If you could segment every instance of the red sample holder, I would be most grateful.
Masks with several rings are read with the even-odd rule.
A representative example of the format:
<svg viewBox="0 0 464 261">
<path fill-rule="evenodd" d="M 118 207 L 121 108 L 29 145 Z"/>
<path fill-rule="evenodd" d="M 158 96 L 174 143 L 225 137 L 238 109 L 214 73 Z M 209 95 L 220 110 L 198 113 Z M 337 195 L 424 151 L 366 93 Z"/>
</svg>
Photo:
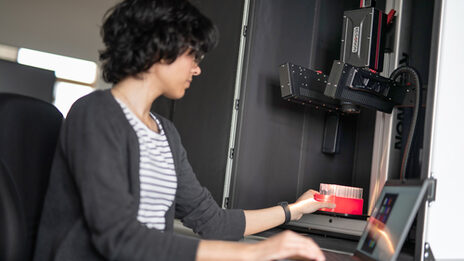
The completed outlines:
<svg viewBox="0 0 464 261">
<path fill-rule="evenodd" d="M 314 199 L 320 202 L 326 202 L 335 203 L 336 207 L 332 209 L 328 208 L 324 208 L 320 209 L 322 211 L 339 213 L 343 214 L 358 215 L 362 215 L 363 205 L 363 199 L 348 198 L 344 197 L 340 197 L 333 195 L 329 195 L 315 194 Z"/>
</svg>

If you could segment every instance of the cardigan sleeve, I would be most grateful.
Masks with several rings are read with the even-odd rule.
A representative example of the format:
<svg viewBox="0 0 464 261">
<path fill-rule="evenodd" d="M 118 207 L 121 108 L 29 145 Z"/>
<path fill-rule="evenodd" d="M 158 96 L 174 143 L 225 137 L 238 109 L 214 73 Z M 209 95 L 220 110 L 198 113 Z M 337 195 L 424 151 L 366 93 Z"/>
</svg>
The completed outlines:
<svg viewBox="0 0 464 261">
<path fill-rule="evenodd" d="M 122 113 L 116 111 L 113 105 L 113 112 L 107 108 L 108 104 L 92 96 L 93 100 L 85 99 L 78 102 L 71 110 L 66 121 L 63 140 L 69 170 L 76 184 L 81 202 L 85 222 L 89 230 L 92 245 L 107 260 L 194 260 L 199 240 L 172 233 L 164 233 L 154 229 L 150 229 L 137 221 L 138 199 L 130 191 L 128 129 L 125 122 L 115 116 Z"/>
<path fill-rule="evenodd" d="M 176 218 L 181 219 L 182 223 L 191 229 L 205 239 L 236 240 L 243 238 L 245 227 L 245 218 L 243 210 L 235 209 L 224 209 L 220 208 L 208 190 L 204 187 L 202 187 L 197 179 L 187 158 L 187 154 L 181 143 L 180 136 L 172 123 L 165 120 L 167 126 L 165 127 L 167 135 L 171 136 L 170 143 L 174 143 L 171 146 L 177 155 L 178 162 L 176 168 L 178 175 L 178 186 L 176 194 Z"/>
</svg>

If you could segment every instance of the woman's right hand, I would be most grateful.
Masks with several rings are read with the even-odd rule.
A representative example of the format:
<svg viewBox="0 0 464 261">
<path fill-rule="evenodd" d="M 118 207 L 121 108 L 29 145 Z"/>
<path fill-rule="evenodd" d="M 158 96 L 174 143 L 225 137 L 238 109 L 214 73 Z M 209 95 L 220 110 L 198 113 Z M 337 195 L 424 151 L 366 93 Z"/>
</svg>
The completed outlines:
<svg viewBox="0 0 464 261">
<path fill-rule="evenodd" d="M 316 260 L 321 261 L 325 260 L 325 257 L 317 244 L 312 239 L 300 235 L 291 231 L 285 231 L 258 243 L 251 245 L 249 249 L 251 260 L 259 260 L 266 261 L 282 259 L 307 260 Z"/>
</svg>

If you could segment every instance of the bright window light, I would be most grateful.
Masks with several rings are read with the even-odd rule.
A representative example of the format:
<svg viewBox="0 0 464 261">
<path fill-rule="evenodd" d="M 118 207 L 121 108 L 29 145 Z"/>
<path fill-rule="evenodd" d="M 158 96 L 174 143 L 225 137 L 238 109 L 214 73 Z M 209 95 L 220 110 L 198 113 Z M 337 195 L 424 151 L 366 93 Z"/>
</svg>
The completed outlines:
<svg viewBox="0 0 464 261">
<path fill-rule="evenodd" d="M 76 100 L 85 95 L 94 91 L 94 88 L 88 86 L 76 84 L 66 82 L 56 81 L 54 89 L 54 93 L 55 97 L 54 104 L 63 115 L 65 118 L 71 106 Z"/>
<path fill-rule="evenodd" d="M 19 48 L 17 62 L 26 65 L 50 70 L 54 71 L 57 78 L 80 82 L 88 84 L 92 84 L 95 82 L 97 70 L 97 66 L 94 62 L 68 57 L 23 48 Z"/>
<path fill-rule="evenodd" d="M 16 62 L 17 60 L 17 58 L 18 48 L 10 46 L 0 44 L 0 59 Z"/>
</svg>

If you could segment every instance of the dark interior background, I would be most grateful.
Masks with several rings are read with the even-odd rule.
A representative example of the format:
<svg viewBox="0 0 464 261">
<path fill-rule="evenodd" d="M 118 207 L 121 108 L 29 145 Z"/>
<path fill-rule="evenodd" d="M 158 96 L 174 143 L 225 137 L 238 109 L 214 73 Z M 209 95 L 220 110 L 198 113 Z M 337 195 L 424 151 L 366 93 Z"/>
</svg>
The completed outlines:
<svg viewBox="0 0 464 261">
<path fill-rule="evenodd" d="M 220 35 L 219 43 L 217 47 L 207 55 L 200 65 L 202 71 L 201 75 L 195 78 L 185 96 L 180 100 L 174 101 L 166 99 L 159 99 L 153 105 L 152 110 L 172 119 L 181 136 L 183 144 L 187 151 L 189 160 L 201 184 L 209 189 L 217 202 L 222 205 L 223 190 L 228 152 L 229 137 L 232 113 L 237 62 L 241 31 L 243 8 L 243 1 L 229 0 L 194 0 L 193 2 L 204 14 L 210 18 L 217 27 Z"/>
<path fill-rule="evenodd" d="M 287 102 L 280 98 L 278 66 L 284 63 L 289 62 L 329 74 L 333 59 L 339 59 L 343 17 L 343 11 L 358 8 L 359 0 L 289 0 L 252 0 L 250 6 L 242 80 L 237 135 L 230 194 L 230 207 L 250 209 L 271 206 L 282 200 L 293 201 L 307 189 L 319 189 L 319 183 L 333 183 L 364 188 L 364 201 L 368 200 L 370 180 L 373 138 L 376 112 L 364 108 L 359 115 L 340 115 L 340 133 L 339 153 L 332 155 L 321 152 L 324 127 L 328 112 Z M 202 73 L 192 84 L 185 97 L 178 101 L 160 100 L 154 104 L 153 109 L 173 120 L 181 135 L 191 163 L 201 183 L 209 189 L 218 203 L 222 203 L 225 169 L 229 150 L 228 146 L 232 112 L 234 103 L 233 98 L 243 7 L 243 1 L 197 0 L 193 3 L 216 23 L 220 33 L 220 44 L 209 54 L 201 65 Z M 417 68 L 423 80 L 427 77 L 432 19 L 422 19 L 433 12 L 433 4 L 415 0 L 412 4 L 414 11 L 410 17 L 412 27 L 410 41 L 411 50 L 408 54 L 408 64 Z M 420 169 L 421 129 L 420 125 L 412 151 L 408 177 L 415 177 Z M 406 108 L 404 126 L 408 125 L 411 108 Z M 386 1 L 377 1 L 377 8 L 384 10 Z M 407 126 L 401 135 L 407 135 Z"/>
</svg>

